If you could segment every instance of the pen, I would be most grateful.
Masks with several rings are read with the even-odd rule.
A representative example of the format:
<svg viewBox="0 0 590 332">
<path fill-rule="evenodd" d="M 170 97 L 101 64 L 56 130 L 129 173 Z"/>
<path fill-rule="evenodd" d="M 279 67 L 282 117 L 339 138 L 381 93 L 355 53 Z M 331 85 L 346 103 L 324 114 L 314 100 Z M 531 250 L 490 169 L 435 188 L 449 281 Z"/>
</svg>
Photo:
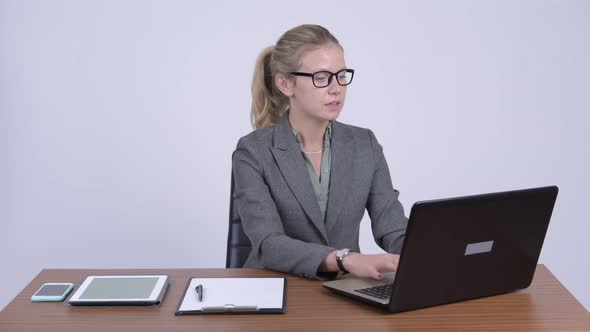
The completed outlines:
<svg viewBox="0 0 590 332">
<path fill-rule="evenodd" d="M 203 301 L 202 300 L 203 294 L 203 289 L 202 284 L 200 284 L 195 287 L 196 294 L 197 292 L 199 302 Z"/>
</svg>

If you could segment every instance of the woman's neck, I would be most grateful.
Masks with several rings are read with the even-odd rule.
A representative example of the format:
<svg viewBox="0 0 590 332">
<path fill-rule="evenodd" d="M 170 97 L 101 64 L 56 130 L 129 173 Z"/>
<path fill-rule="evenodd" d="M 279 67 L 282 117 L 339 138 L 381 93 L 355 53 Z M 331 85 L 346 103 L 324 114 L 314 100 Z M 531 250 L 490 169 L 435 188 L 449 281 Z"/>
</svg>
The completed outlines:
<svg viewBox="0 0 590 332">
<path fill-rule="evenodd" d="M 313 151 L 317 151 L 323 148 L 324 135 L 330 121 L 324 120 L 312 119 L 298 112 L 297 113 L 290 111 L 289 114 L 289 121 L 292 128 L 300 134 L 303 146 L 305 150 Z"/>
</svg>

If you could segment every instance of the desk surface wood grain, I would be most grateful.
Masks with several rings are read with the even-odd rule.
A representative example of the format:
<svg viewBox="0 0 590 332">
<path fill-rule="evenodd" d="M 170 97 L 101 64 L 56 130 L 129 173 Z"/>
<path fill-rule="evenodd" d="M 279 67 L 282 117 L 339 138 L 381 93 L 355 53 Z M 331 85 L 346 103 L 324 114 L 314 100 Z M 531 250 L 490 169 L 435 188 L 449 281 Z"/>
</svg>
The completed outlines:
<svg viewBox="0 0 590 332">
<path fill-rule="evenodd" d="M 391 314 L 379 309 L 332 293 L 321 286 L 321 282 L 265 270 L 247 269 L 137 269 L 132 270 L 48 269 L 41 271 L 0 314 L 0 331 L 84 331 L 318 331 L 470 331 L 590 331 L 590 315 L 549 271 L 545 266 L 539 264 L 532 284 L 529 288 L 508 294 L 395 314 Z M 175 316 L 174 313 L 189 277 L 222 277 L 287 276 L 287 313 L 274 315 L 205 315 Z M 92 274 L 166 274 L 170 276 L 170 285 L 160 307 L 132 307 L 98 308 L 71 307 L 67 302 L 49 303 L 32 303 L 29 297 L 45 282 L 72 282 L 78 287 L 84 276 Z"/>
</svg>

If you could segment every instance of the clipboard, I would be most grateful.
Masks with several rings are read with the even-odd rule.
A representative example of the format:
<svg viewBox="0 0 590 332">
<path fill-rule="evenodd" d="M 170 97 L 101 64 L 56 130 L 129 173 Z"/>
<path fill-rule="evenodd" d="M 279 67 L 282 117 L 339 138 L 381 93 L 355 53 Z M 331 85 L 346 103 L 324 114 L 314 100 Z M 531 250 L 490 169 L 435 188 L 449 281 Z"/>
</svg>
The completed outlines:
<svg viewBox="0 0 590 332">
<path fill-rule="evenodd" d="M 210 314 L 277 314 L 285 312 L 286 302 L 286 277 L 259 277 L 237 278 L 202 278 L 194 277 L 189 278 L 182 297 L 179 302 L 175 315 Z"/>
</svg>

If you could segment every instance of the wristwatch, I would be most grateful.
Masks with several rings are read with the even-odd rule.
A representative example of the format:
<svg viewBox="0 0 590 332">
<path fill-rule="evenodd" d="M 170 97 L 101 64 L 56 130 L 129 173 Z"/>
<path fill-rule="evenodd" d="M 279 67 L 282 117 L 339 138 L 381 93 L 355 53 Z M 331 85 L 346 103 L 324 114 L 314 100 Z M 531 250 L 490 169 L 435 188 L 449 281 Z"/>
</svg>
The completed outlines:
<svg viewBox="0 0 590 332">
<path fill-rule="evenodd" d="M 347 248 L 339 250 L 336 254 L 336 261 L 338 266 L 341 272 L 348 273 L 350 272 L 346 270 L 343 264 L 343 259 L 352 251 L 349 249 L 345 249 Z"/>
</svg>

